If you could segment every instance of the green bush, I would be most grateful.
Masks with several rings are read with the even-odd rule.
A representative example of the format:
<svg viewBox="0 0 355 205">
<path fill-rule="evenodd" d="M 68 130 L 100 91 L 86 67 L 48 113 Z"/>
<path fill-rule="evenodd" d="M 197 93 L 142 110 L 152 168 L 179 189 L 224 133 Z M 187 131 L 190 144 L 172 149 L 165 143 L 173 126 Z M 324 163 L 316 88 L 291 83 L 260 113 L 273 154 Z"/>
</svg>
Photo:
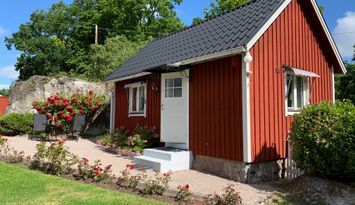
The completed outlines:
<svg viewBox="0 0 355 205">
<path fill-rule="evenodd" d="M 48 146 L 43 142 L 36 145 L 37 151 L 31 161 L 29 168 L 42 171 L 42 172 L 54 175 L 59 175 L 72 173 L 74 171 L 72 167 L 79 162 L 78 157 L 70 152 L 64 145 L 65 141 L 61 140 L 59 141 Z"/>
<path fill-rule="evenodd" d="M 137 127 L 134 131 L 130 133 L 129 131 L 124 128 L 120 128 L 115 130 L 115 133 L 111 134 L 104 135 L 99 141 L 99 143 L 105 146 L 109 146 L 115 148 L 119 148 L 125 150 L 130 150 L 136 152 L 141 152 L 146 148 L 150 148 L 159 146 L 159 136 L 154 128 L 142 127 Z"/>
<path fill-rule="evenodd" d="M 32 132 L 33 124 L 33 115 L 28 113 L 26 114 L 11 113 L 0 118 L 0 133 L 1 135 L 10 136 L 14 136 L 18 135 L 29 134 Z"/>
<path fill-rule="evenodd" d="M 308 174 L 340 180 L 355 180 L 355 106 L 348 102 L 338 102 L 334 103 L 324 102 L 317 105 L 312 105 L 302 110 L 300 114 L 295 115 L 292 125 L 291 132 L 292 155 L 298 167 L 305 170 Z"/>
</svg>

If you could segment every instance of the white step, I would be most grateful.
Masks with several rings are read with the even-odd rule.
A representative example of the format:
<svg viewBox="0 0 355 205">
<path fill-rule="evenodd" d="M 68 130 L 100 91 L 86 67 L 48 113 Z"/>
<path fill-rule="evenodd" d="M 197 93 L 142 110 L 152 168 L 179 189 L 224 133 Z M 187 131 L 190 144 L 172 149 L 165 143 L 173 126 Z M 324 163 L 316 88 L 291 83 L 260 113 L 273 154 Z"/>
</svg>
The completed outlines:
<svg viewBox="0 0 355 205">
<path fill-rule="evenodd" d="M 171 153 L 162 151 L 161 150 L 153 149 L 144 149 L 143 154 L 144 156 L 153 157 L 151 158 L 156 158 L 164 160 L 166 160 L 170 161 L 171 159 Z"/>
<path fill-rule="evenodd" d="M 192 160 L 192 155 L 191 151 L 181 150 L 182 149 L 166 148 L 158 148 L 154 149 L 145 149 L 142 156 L 137 156 L 133 158 L 133 163 L 142 165 L 147 168 L 150 168 L 156 171 L 162 172 L 173 171 L 186 170 L 190 169 Z"/>
<path fill-rule="evenodd" d="M 172 170 L 171 169 L 171 163 L 168 161 L 146 156 L 142 155 L 144 156 L 135 156 L 133 160 L 133 163 L 143 165 L 143 166 L 154 170 L 154 171 L 161 172 L 165 172 L 174 171 Z"/>
</svg>

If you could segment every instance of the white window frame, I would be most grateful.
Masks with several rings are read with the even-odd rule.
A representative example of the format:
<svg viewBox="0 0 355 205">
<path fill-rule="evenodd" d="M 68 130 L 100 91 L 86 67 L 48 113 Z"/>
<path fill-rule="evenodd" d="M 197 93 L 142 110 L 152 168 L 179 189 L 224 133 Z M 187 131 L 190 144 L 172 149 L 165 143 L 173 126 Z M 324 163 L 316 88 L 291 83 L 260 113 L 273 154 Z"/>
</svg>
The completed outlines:
<svg viewBox="0 0 355 205">
<path fill-rule="evenodd" d="M 286 116 L 291 116 L 300 112 L 301 109 L 306 106 L 309 105 L 310 101 L 309 98 L 310 94 L 309 81 L 309 77 L 299 76 L 289 73 L 285 72 L 284 78 L 285 90 L 285 110 Z M 303 95 L 304 101 L 302 106 L 301 107 L 297 107 L 297 83 L 296 78 L 299 77 L 300 77 L 304 79 L 303 81 L 303 85 L 304 89 L 303 90 Z M 288 104 L 288 96 L 291 92 L 289 90 L 287 80 L 287 75 L 289 75 L 293 77 L 293 79 L 291 83 L 293 83 L 293 93 L 294 105 L 293 107 L 289 107 Z"/>
<path fill-rule="evenodd" d="M 142 82 L 136 82 L 138 83 L 134 83 L 125 85 L 125 88 L 128 89 L 128 116 L 131 117 L 146 117 L 147 101 L 147 88 L 146 83 Z M 137 88 L 136 99 L 136 110 L 139 110 L 139 97 L 140 89 L 144 89 L 144 105 L 143 103 L 144 108 L 142 112 L 133 111 L 133 89 L 136 88 Z"/>
<path fill-rule="evenodd" d="M 173 77 L 169 78 L 166 78 L 164 81 L 164 91 L 163 95 L 165 99 L 176 99 L 183 98 L 184 96 L 183 82 L 183 78 L 181 77 Z M 174 80 L 179 78 L 180 80 L 181 78 L 181 83 L 182 83 L 180 87 L 175 87 L 174 82 L 175 84 Z M 171 80 L 169 79 L 173 79 L 173 86 L 171 87 L 167 87 L 165 83 L 166 83 L 166 80 Z M 171 97 L 167 97 L 166 94 L 167 89 L 172 89 L 173 91 L 173 96 Z M 175 97 L 175 89 L 181 89 L 181 96 L 179 97 Z"/>
</svg>

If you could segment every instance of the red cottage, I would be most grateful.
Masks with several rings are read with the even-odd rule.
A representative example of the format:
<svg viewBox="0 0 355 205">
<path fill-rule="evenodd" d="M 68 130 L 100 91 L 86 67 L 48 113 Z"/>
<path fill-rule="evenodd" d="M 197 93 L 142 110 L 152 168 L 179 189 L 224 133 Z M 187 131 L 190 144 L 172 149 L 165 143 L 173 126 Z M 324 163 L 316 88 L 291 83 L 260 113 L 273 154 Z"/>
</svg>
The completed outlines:
<svg viewBox="0 0 355 205">
<path fill-rule="evenodd" d="M 4 115 L 6 110 L 8 106 L 8 97 L 2 96 L 0 94 L 0 116 Z"/>
<path fill-rule="evenodd" d="M 112 111 L 112 129 L 122 127 L 133 130 L 137 126 L 155 127 L 160 131 L 161 142 L 165 142 L 165 148 L 144 150 L 144 156 L 136 157 L 134 161 L 159 171 L 179 170 L 192 168 L 213 173 L 236 180 L 244 181 L 249 177 L 271 177 L 272 171 L 279 168 L 277 161 L 287 157 L 287 141 L 293 114 L 297 113 L 301 108 L 310 104 L 334 100 L 334 73 L 346 73 L 344 64 L 315 0 L 253 0 L 245 5 L 177 32 L 153 41 L 130 59 L 120 68 L 106 78 L 106 83 L 112 85 L 114 92 Z"/>
</svg>

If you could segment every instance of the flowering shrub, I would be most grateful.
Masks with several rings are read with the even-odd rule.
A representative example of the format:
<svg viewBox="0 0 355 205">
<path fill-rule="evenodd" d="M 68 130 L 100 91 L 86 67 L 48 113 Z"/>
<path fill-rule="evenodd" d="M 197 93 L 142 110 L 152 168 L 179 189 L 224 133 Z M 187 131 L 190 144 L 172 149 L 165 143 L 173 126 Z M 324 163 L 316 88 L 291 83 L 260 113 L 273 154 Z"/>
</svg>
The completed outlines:
<svg viewBox="0 0 355 205">
<path fill-rule="evenodd" d="M 147 177 L 145 173 L 146 172 L 141 172 L 136 175 L 132 175 L 131 172 L 131 171 L 135 169 L 135 166 L 133 165 L 127 165 L 127 168 L 121 172 L 122 176 L 118 178 L 117 184 L 120 186 L 130 188 L 136 188 L 141 181 L 146 179 Z"/>
<path fill-rule="evenodd" d="M 117 129 L 114 134 L 109 134 L 102 137 L 99 141 L 100 144 L 104 146 L 112 149 L 119 148 L 119 152 L 132 152 L 141 153 L 145 148 L 149 148 L 154 147 L 159 145 L 159 136 L 154 128 L 151 129 L 147 127 L 137 127 L 132 134 L 124 128 Z"/>
<path fill-rule="evenodd" d="M 8 144 L 7 143 L 8 139 L 1 136 L 0 137 L 0 160 L 9 163 L 17 163 L 22 161 L 24 157 L 24 152 L 22 151 L 17 151 L 13 148 L 10 148 Z"/>
<path fill-rule="evenodd" d="M 8 139 L 3 137 L 3 136 L 0 135 L 0 146 L 6 145 L 4 144 L 7 143 Z"/>
<path fill-rule="evenodd" d="M 46 101 L 35 101 L 32 106 L 41 114 L 46 114 L 49 122 L 56 125 L 57 128 L 71 128 L 73 125 L 73 120 L 75 115 L 78 114 L 90 116 L 105 102 L 105 97 L 97 95 L 91 90 L 86 93 L 79 93 L 75 94 L 70 97 L 64 95 L 59 93 L 52 97 L 48 97 Z"/>
<path fill-rule="evenodd" d="M 37 150 L 32 160 L 29 168 L 38 170 L 54 175 L 58 175 L 71 173 L 73 171 L 72 166 L 78 163 L 78 157 L 67 150 L 64 146 L 65 141 L 61 140 L 52 144 L 48 148 L 44 142 L 41 143 L 36 146 Z"/>
<path fill-rule="evenodd" d="M 178 191 L 175 197 L 175 200 L 178 201 L 184 201 L 184 202 L 188 201 L 188 197 L 191 195 L 191 191 L 190 193 L 189 188 L 190 188 L 188 184 L 182 186 L 180 185 L 177 187 Z"/>
<path fill-rule="evenodd" d="M 171 173 L 164 173 L 163 176 L 158 176 L 158 174 L 156 174 L 156 178 L 154 179 L 150 179 L 146 180 L 144 184 L 144 188 L 143 192 L 146 194 L 150 194 L 151 195 L 155 194 L 157 195 L 161 195 L 167 190 L 169 182 L 171 181 Z"/>
<path fill-rule="evenodd" d="M 110 165 L 103 167 L 100 160 L 95 161 L 94 165 L 89 165 L 89 161 L 87 158 L 83 158 L 79 161 L 78 168 L 78 172 L 79 172 L 78 176 L 79 178 L 84 180 L 91 179 L 95 182 L 109 182 L 112 178 L 114 176 L 111 176 L 112 171 L 111 169 L 112 165 Z"/>
<path fill-rule="evenodd" d="M 239 192 L 238 192 L 235 190 L 233 185 L 229 185 L 222 190 L 225 192 L 221 195 L 215 194 L 217 193 L 206 195 L 208 196 L 204 196 L 204 200 L 206 205 L 242 205 L 242 199 L 240 196 Z"/>
</svg>

